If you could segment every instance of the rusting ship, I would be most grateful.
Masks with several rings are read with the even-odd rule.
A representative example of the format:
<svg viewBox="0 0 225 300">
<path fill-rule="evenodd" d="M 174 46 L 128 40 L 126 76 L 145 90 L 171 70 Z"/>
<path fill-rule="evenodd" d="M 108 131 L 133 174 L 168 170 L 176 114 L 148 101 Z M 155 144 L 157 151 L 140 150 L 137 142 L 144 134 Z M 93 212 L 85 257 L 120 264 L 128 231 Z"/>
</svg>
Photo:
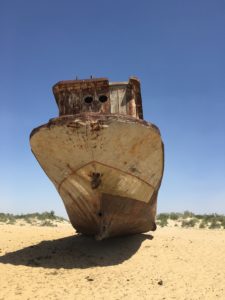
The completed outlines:
<svg viewBox="0 0 225 300">
<path fill-rule="evenodd" d="M 31 133 L 30 140 L 32 151 L 42 168 L 55 186 L 63 201 L 70 220 L 77 232 L 89 235 L 95 235 L 98 240 L 113 236 L 140 233 L 156 230 L 155 221 L 158 191 L 162 180 L 164 161 L 164 151 L 159 129 L 154 125 L 143 120 L 143 115 L 140 82 L 136 77 L 132 77 L 126 82 L 109 82 L 107 78 L 96 78 L 84 80 L 75 80 L 61 81 L 53 86 L 53 91 L 59 110 L 59 117 L 52 119 L 46 124 L 34 129 Z"/>
</svg>

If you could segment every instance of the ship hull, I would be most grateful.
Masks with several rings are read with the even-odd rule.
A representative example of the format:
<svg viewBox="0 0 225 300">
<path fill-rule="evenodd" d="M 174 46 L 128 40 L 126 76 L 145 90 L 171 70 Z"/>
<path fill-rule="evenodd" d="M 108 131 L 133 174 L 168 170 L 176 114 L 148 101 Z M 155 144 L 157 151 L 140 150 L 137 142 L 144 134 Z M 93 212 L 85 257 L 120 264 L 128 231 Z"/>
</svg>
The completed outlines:
<svg viewBox="0 0 225 300">
<path fill-rule="evenodd" d="M 62 198 L 70 220 L 75 229 L 79 232 L 90 235 L 94 235 L 99 239 L 120 235 L 139 233 L 156 229 L 155 220 L 157 200 L 157 196 L 163 173 L 163 145 L 159 131 L 154 125 L 131 117 L 119 115 L 108 115 L 89 113 L 65 116 L 50 120 L 48 124 L 42 126 L 32 131 L 30 141 L 32 150 L 39 163 L 56 188 Z"/>
</svg>

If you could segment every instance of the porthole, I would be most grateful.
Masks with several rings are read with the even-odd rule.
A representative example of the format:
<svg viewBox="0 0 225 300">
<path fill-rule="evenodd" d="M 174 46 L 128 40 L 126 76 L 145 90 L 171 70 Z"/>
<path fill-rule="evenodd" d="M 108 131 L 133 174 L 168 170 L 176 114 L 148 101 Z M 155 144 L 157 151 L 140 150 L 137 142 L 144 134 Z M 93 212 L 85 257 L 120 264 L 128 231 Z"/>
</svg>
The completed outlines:
<svg viewBox="0 0 225 300">
<path fill-rule="evenodd" d="M 93 98 L 94 97 L 88 96 L 84 98 L 85 103 L 89 104 L 93 102 Z"/>
<path fill-rule="evenodd" d="M 105 95 L 101 95 L 100 97 L 99 95 L 99 101 L 103 103 L 107 101 L 108 99 L 109 98 Z"/>
</svg>

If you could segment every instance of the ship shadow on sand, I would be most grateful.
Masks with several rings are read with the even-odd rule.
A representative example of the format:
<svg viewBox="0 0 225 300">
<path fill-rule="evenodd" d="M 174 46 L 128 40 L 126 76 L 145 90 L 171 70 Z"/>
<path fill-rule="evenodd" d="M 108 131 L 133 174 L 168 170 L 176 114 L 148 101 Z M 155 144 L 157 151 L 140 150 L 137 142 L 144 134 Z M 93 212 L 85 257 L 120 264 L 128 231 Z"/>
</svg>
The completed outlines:
<svg viewBox="0 0 225 300">
<path fill-rule="evenodd" d="M 100 266 L 110 266 L 119 264 L 133 256 L 140 247 L 143 241 L 147 239 L 152 240 L 153 236 L 145 234 L 137 234 L 135 235 L 108 239 L 101 241 L 97 241 L 93 238 L 82 235 L 75 235 L 55 240 L 44 241 L 38 244 L 27 247 L 13 252 L 7 253 L 0 257 L 0 263 L 6 264 L 30 266 L 31 267 L 56 268 L 57 269 L 61 268 L 68 269 L 78 268 L 82 269 Z"/>
</svg>

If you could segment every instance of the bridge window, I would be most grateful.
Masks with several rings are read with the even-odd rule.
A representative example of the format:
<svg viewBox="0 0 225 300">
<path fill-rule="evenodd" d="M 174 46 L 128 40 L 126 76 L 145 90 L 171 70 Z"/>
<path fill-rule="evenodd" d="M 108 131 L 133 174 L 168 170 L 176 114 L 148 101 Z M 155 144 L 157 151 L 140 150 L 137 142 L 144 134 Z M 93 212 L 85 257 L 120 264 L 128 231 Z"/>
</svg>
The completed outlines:
<svg viewBox="0 0 225 300">
<path fill-rule="evenodd" d="M 94 97 L 88 96 L 84 98 L 85 103 L 89 104 L 93 102 L 93 98 Z"/>
<path fill-rule="evenodd" d="M 100 97 L 99 95 L 99 101 L 103 103 L 107 101 L 108 99 L 109 98 L 105 95 L 101 95 Z"/>
</svg>

